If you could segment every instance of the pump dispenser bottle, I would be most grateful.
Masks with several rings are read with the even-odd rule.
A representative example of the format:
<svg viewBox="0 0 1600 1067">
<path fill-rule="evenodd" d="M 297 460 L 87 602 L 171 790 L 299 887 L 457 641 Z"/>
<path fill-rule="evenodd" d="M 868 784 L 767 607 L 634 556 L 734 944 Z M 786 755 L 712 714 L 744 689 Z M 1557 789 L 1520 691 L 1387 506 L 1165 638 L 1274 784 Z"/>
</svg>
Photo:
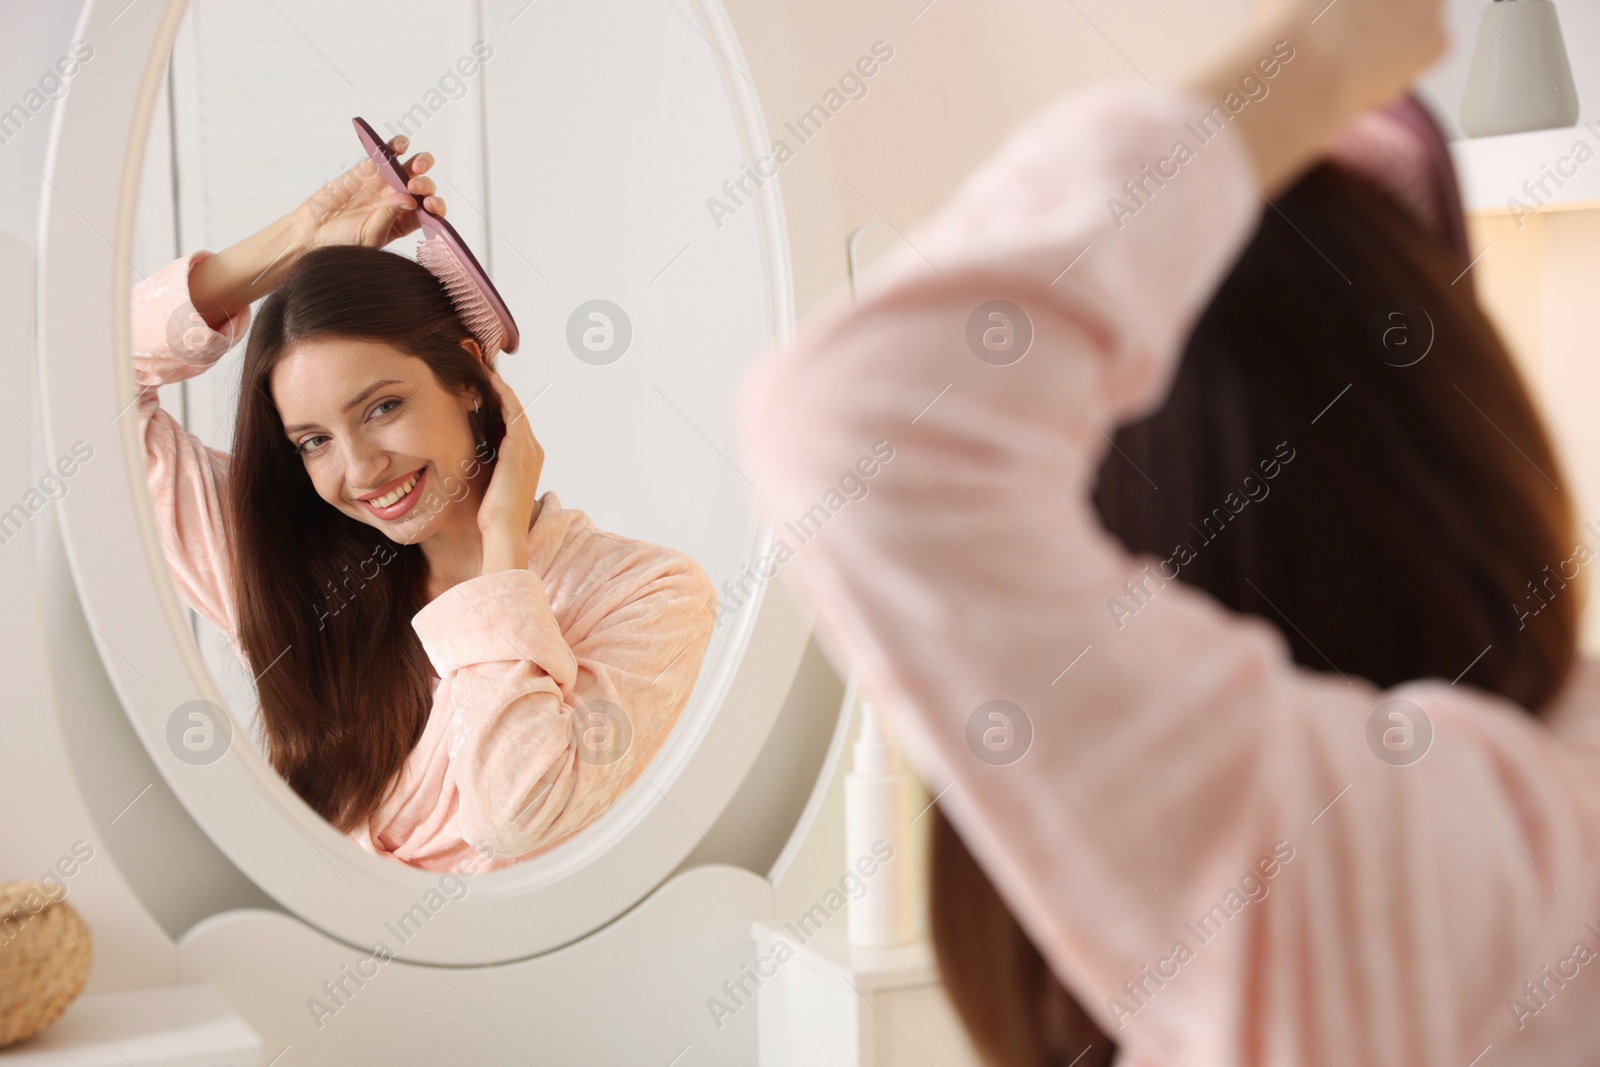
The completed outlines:
<svg viewBox="0 0 1600 1067">
<path fill-rule="evenodd" d="M 913 939 L 906 849 L 907 825 L 904 783 L 896 752 L 885 734 L 879 714 L 871 704 L 862 699 L 860 732 L 853 753 L 853 770 L 844 778 L 847 863 L 867 888 L 850 902 L 848 920 L 849 939 L 854 944 L 873 947 L 889 947 L 906 944 Z"/>
</svg>

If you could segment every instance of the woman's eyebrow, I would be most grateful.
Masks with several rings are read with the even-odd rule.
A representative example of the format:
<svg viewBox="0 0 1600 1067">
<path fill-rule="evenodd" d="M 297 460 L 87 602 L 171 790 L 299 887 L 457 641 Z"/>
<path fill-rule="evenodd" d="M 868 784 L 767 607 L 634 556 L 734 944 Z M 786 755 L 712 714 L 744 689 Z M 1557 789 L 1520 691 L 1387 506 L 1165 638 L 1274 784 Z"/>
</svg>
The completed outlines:
<svg viewBox="0 0 1600 1067">
<path fill-rule="evenodd" d="M 374 383 L 348 402 L 342 410 L 346 413 L 361 403 L 377 390 L 385 385 L 396 384 L 403 384 L 399 380 L 385 379 Z M 297 424 L 283 428 L 287 435 L 311 428 L 313 424 Z"/>
</svg>

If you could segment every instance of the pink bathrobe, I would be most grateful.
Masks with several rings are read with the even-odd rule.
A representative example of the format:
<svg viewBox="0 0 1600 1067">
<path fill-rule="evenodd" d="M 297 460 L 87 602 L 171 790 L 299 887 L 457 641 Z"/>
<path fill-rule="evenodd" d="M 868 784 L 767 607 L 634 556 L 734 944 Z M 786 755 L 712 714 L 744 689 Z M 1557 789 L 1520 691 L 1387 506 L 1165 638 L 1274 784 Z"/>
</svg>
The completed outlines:
<svg viewBox="0 0 1600 1067">
<path fill-rule="evenodd" d="M 411 621 L 440 680 L 423 734 L 403 766 L 388 800 L 349 836 L 369 851 L 424 868 L 468 873 L 501 867 L 549 849 L 591 823 L 617 800 L 655 755 L 695 686 L 716 613 L 716 591 L 700 565 L 681 552 L 598 530 L 582 511 L 563 508 L 554 493 L 546 491 L 528 537 L 528 569 L 492 572 L 458 584 L 422 608 Z M 195 376 L 216 362 L 243 334 L 251 315 L 247 307 L 219 333 L 194 314 L 188 291 L 188 270 L 208 252 L 199 251 L 167 265 L 133 290 L 132 324 L 139 425 L 154 508 L 170 572 L 183 599 L 238 646 L 223 505 L 229 457 L 187 433 L 159 404 L 155 387 Z M 601 699 L 624 710 L 633 735 L 622 749 L 620 725 L 596 717 Z"/>
<path fill-rule="evenodd" d="M 791 568 L 818 607 L 826 650 L 854 666 L 920 772 L 1059 978 L 1121 1049 L 1120 1067 L 1592 1066 L 1600 1060 L 1600 696 L 1594 665 L 1583 663 L 1543 722 L 1492 695 L 1443 679 L 1420 679 L 1392 690 L 1297 667 L 1274 625 L 1230 612 L 1150 557 L 1132 557 L 1097 521 L 1090 490 L 1114 429 L 1160 406 L 1189 331 L 1268 207 L 1236 130 L 1201 144 L 1187 126 L 1211 105 L 1182 91 L 1123 84 L 1065 98 L 1033 118 L 884 264 L 853 308 L 841 298 L 747 378 L 738 397 L 742 445 L 774 525 L 813 511 L 878 439 L 894 448 L 869 488 L 795 552 Z M 1410 700 L 1432 723 L 1432 747 L 1407 766 L 1378 757 L 1408 758 L 1405 720 L 1384 717 L 1369 744 L 1369 721 L 1382 702 Z M 983 346 L 1003 347 L 1006 320 L 973 313 L 988 300 L 1012 301 L 1031 318 L 1032 346 L 1018 362 Z M 1123 188 L 1182 142 L 1194 153 L 1137 205 Z M 1292 620 L 1314 636 L 1318 619 Z"/>
</svg>

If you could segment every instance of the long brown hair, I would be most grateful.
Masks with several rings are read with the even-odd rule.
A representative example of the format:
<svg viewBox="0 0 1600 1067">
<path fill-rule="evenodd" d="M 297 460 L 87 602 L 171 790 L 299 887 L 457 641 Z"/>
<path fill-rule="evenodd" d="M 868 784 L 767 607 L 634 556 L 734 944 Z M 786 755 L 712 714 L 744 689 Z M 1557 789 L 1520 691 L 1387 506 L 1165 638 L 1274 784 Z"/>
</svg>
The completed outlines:
<svg viewBox="0 0 1600 1067">
<path fill-rule="evenodd" d="M 273 369 L 293 346 L 313 338 L 335 336 L 383 342 L 424 360 L 441 387 L 482 397 L 482 411 L 469 417 L 476 438 L 496 451 L 505 432 L 500 402 L 482 363 L 460 345 L 469 334 L 436 276 L 405 256 L 361 246 L 327 246 L 305 254 L 254 316 L 243 363 L 226 505 L 234 561 L 233 588 L 241 647 L 257 678 L 261 731 L 272 765 L 310 806 L 339 829 L 347 832 L 379 806 L 426 725 L 436 676 L 410 621 L 423 604 L 426 564 L 418 544 L 398 545 L 376 529 L 342 513 L 319 497 L 301 459 L 287 437 L 269 386 Z"/>
<path fill-rule="evenodd" d="M 1178 575 L 1234 610 L 1277 624 L 1298 665 L 1361 676 L 1384 688 L 1418 677 L 1452 678 L 1504 696 L 1536 715 L 1562 685 L 1574 660 L 1582 589 L 1552 589 L 1547 568 L 1570 556 L 1576 538 L 1572 509 L 1549 437 L 1510 356 L 1446 247 L 1367 180 L 1327 162 L 1314 167 L 1271 208 L 1194 328 L 1164 407 L 1120 431 L 1100 470 L 1094 501 L 1105 527 L 1131 550 L 1166 557 L 1182 542 L 1197 548 Z M 1077 1067 L 1111 1064 L 1117 1046 L 1062 986 L 936 805 L 930 843 L 930 921 L 942 978 L 974 1043 L 991 1064 L 1007 1067 L 1063 1067 L 1092 1047 Z M 1283 443 L 1293 457 L 1258 502 L 1243 507 L 1216 535 L 1193 528 Z M 1315 644 L 1283 618 L 1314 623 Z"/>
</svg>

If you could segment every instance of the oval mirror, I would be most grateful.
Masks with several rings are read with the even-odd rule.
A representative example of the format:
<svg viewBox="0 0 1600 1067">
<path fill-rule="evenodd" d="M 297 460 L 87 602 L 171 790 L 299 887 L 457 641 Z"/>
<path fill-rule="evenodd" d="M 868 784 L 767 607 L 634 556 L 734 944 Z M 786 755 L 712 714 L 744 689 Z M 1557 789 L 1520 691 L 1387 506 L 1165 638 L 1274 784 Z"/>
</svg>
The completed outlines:
<svg viewBox="0 0 1600 1067">
<path fill-rule="evenodd" d="M 68 551 L 108 670 L 146 748 L 195 820 L 251 879 L 305 921 L 354 945 L 394 944 L 393 922 L 426 907 L 428 931 L 395 952 L 416 962 L 481 963 L 520 958 L 572 941 L 617 916 L 660 882 L 701 842 L 765 742 L 810 627 L 804 611 L 765 587 L 768 543 L 732 449 L 733 392 L 749 363 L 791 330 L 794 316 L 784 216 L 776 182 L 749 183 L 731 211 L 725 183 L 739 182 L 770 141 L 737 39 L 717 2 L 431 2 L 90 4 L 80 36 L 94 47 L 61 107 L 41 251 L 42 372 L 51 449 L 92 448 L 61 508 Z M 553 515 L 565 523 L 529 561 L 578 670 L 627 672 L 577 640 L 610 626 L 682 679 L 681 707 L 584 722 L 582 707 L 567 707 L 576 745 L 564 764 L 601 768 L 649 743 L 624 789 L 574 794 L 530 856 L 496 869 L 378 856 L 335 828 L 272 767 L 262 729 L 261 687 L 202 594 L 228 589 L 215 563 L 237 536 L 192 480 L 244 468 L 232 457 L 247 336 L 149 390 L 160 405 L 142 403 L 134 372 L 159 336 L 181 350 L 194 310 L 160 282 L 184 278 L 178 259 L 261 235 L 364 158 L 351 117 L 433 155 L 438 196 L 516 318 L 521 344 L 497 362 L 544 454 L 534 532 Z M 271 406 L 297 407 L 350 466 L 306 479 L 352 512 L 388 462 L 420 455 L 367 428 L 421 394 L 372 398 L 344 423 L 326 392 L 354 379 L 312 374 L 288 386 L 287 353 Z M 411 796 L 405 831 L 376 844 L 449 837 L 456 813 L 443 786 L 418 779 L 453 774 L 451 717 L 500 709 L 479 676 L 436 705 L 391 794 Z M 526 645 L 461 608 L 422 636 L 448 669 L 495 660 L 493 634 Z M 700 621 L 651 611 L 650 589 L 703 591 Z M 703 654 L 688 672 L 653 643 L 699 634 Z M 330 590 L 319 610 L 335 613 L 369 592 L 360 581 Z M 374 547 L 421 551 L 370 512 Z M 171 471 L 177 433 L 203 464 Z M 320 550 L 316 539 L 295 538 L 283 569 Z M 492 758 L 511 766 L 538 746 L 524 738 Z M 164 418 L 168 447 L 151 446 L 146 430 Z M 625 597 L 616 590 L 621 559 L 635 569 Z M 387 246 L 412 259 L 420 233 Z M 329 365 L 366 367 L 345 351 Z M 557 676 L 518 662 L 524 676 Z"/>
</svg>

